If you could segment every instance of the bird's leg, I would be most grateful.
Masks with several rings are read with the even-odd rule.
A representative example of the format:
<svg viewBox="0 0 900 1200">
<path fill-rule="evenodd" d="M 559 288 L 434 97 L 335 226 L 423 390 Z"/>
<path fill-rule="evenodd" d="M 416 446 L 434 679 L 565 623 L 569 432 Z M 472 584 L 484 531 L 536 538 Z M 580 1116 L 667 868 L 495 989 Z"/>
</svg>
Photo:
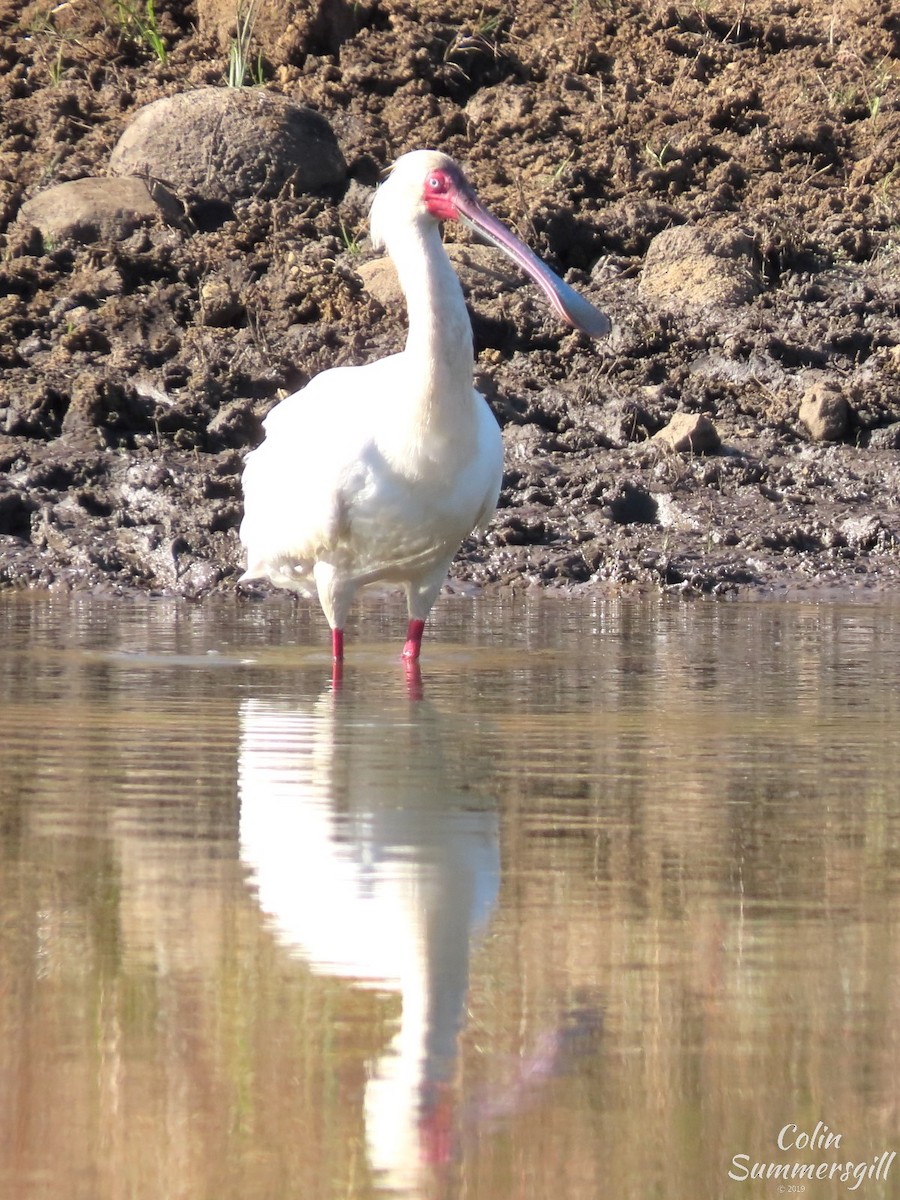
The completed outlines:
<svg viewBox="0 0 900 1200">
<path fill-rule="evenodd" d="M 446 576 L 450 559 L 441 563 L 426 576 L 415 581 L 408 581 L 405 586 L 409 619 L 405 644 L 402 653 L 403 659 L 408 662 L 418 660 L 420 653 L 425 620 L 429 614 Z"/>
<path fill-rule="evenodd" d="M 320 560 L 313 566 L 313 574 L 320 604 L 332 632 L 332 655 L 334 663 L 342 663 L 344 654 L 344 628 L 354 591 L 353 585 L 340 580 L 332 563 Z"/>
<path fill-rule="evenodd" d="M 333 654 L 332 665 L 332 690 L 336 693 L 342 689 L 343 675 L 343 629 L 332 629 L 332 650 Z"/>
<path fill-rule="evenodd" d="M 343 661 L 344 653 L 344 630 L 340 628 L 332 629 L 332 654 L 334 662 L 338 663 Z"/>
<path fill-rule="evenodd" d="M 417 660 L 420 654 L 422 638 L 425 624 L 424 620 L 411 618 L 408 624 L 406 640 L 402 653 L 403 658 L 409 660 Z"/>
</svg>

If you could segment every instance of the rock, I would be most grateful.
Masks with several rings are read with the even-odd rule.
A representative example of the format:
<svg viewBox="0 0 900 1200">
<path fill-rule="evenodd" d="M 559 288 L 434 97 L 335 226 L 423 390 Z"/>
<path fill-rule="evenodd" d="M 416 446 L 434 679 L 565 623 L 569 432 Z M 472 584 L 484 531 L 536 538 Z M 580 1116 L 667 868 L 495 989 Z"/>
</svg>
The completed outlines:
<svg viewBox="0 0 900 1200">
<path fill-rule="evenodd" d="M 717 306 L 733 307 L 749 302 L 761 289 L 751 256 L 752 243 L 748 237 L 739 233 L 715 236 L 690 226 L 675 226 L 662 231 L 651 242 L 646 255 L 639 285 L 639 295 L 657 302 L 663 307 L 675 311 Z"/>
<path fill-rule="evenodd" d="M 704 414 L 682 413 L 675 414 L 667 425 L 653 436 L 653 440 L 664 443 L 676 452 L 700 454 L 712 452 L 720 448 L 721 439 L 712 421 Z"/>
<path fill-rule="evenodd" d="M 22 205 L 18 215 L 19 225 L 37 228 L 45 244 L 68 239 L 84 242 L 120 240 L 128 236 L 140 225 L 160 221 L 175 221 L 181 217 L 181 207 L 163 187 L 151 187 L 146 180 L 128 175 L 119 178 L 91 177 L 66 182 L 42 191 Z"/>
<path fill-rule="evenodd" d="M 850 406 L 841 388 L 833 383 L 822 381 L 813 385 L 804 393 L 799 410 L 799 417 L 813 441 L 840 441 L 847 435 L 850 417 Z"/>
<path fill-rule="evenodd" d="M 109 170 L 112 175 L 139 174 L 162 180 L 179 195 L 206 201 L 231 203 L 242 198 L 276 196 L 290 183 L 299 191 L 313 191 L 343 183 L 347 167 L 330 125 L 322 116 L 277 94 L 254 88 L 202 88 L 165 97 L 142 108 L 121 136 L 110 157 Z"/>
</svg>

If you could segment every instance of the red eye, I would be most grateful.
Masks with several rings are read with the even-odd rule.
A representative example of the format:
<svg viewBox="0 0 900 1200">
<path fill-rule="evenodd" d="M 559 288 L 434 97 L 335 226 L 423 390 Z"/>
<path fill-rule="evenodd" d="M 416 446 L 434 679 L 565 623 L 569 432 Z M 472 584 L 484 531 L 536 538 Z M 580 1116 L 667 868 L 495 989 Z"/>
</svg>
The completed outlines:
<svg viewBox="0 0 900 1200">
<path fill-rule="evenodd" d="M 442 169 L 435 169 L 426 175 L 424 182 L 423 198 L 426 209 L 437 221 L 458 219 L 457 201 L 459 192 L 459 184 L 452 174 Z"/>
</svg>

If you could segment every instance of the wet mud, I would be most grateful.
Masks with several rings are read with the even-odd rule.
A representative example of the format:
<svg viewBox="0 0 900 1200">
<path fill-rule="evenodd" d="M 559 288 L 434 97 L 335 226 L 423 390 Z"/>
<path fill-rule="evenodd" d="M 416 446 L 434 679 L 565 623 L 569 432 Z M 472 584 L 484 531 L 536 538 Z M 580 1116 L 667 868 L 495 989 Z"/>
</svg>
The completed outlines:
<svg viewBox="0 0 900 1200">
<path fill-rule="evenodd" d="M 261 4 L 251 34 L 245 88 L 273 93 L 324 118 L 336 141 L 327 175 L 248 171 L 224 188 L 221 167 L 197 177 L 144 173 L 145 189 L 85 214 L 65 192 L 62 214 L 30 206 L 63 183 L 114 177 L 116 145 L 148 103 L 200 89 L 225 89 L 237 34 L 233 4 L 157 2 L 149 32 L 144 7 L 0 3 L 0 587 L 134 588 L 195 596 L 233 587 L 240 572 L 241 465 L 270 406 L 320 370 L 387 354 L 403 346 L 404 306 L 381 277 L 366 237 L 366 212 L 381 171 L 399 154 L 422 145 L 441 148 L 463 162 L 483 201 L 615 321 L 612 335 L 598 343 L 560 327 L 535 293 L 470 245 L 457 252 L 478 347 L 477 381 L 505 432 L 506 468 L 499 510 L 489 533 L 465 544 L 452 571 L 457 586 L 646 589 L 718 594 L 893 587 L 900 562 L 900 15 L 892 0 L 608 4 L 599 0 L 554 2 L 296 4 L 287 23 Z"/>
</svg>

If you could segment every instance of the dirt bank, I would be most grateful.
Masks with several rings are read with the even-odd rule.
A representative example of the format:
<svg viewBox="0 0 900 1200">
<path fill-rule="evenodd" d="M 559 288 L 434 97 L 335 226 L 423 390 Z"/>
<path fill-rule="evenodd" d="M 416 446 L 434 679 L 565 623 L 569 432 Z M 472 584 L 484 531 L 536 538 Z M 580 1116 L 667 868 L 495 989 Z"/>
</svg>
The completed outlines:
<svg viewBox="0 0 900 1200">
<path fill-rule="evenodd" d="M 690 3 L 519 0 L 514 4 L 379 1 L 292 5 L 293 21 L 274 20 L 263 3 L 251 36 L 246 79 L 316 111 L 331 124 L 347 168 L 341 184 L 299 193 L 291 181 L 231 201 L 175 192 L 178 215 L 135 220 L 132 227 L 47 236 L 21 218 L 22 205 L 56 184 L 106 173 L 116 142 L 144 104 L 191 89 L 225 86 L 234 39 L 233 4 L 158 2 L 152 24 L 143 6 L 0 3 L 0 586 L 134 587 L 195 595 L 232 586 L 239 571 L 240 467 L 269 406 L 323 368 L 388 353 L 403 344 L 403 306 L 367 291 L 359 269 L 373 257 L 366 243 L 366 211 L 380 170 L 404 150 L 435 145 L 462 161 L 486 202 L 615 320 L 614 334 L 602 345 L 560 328 L 528 287 L 499 286 L 491 272 L 466 270 L 478 353 L 478 381 L 505 430 L 507 467 L 500 509 L 490 534 L 463 547 L 454 574 L 483 584 L 676 588 L 705 591 L 893 585 L 900 567 L 900 15 L 893 0 L 804 0 Z M 709 449 L 674 449 L 662 433 L 676 413 L 706 415 L 715 432 Z"/>
</svg>

